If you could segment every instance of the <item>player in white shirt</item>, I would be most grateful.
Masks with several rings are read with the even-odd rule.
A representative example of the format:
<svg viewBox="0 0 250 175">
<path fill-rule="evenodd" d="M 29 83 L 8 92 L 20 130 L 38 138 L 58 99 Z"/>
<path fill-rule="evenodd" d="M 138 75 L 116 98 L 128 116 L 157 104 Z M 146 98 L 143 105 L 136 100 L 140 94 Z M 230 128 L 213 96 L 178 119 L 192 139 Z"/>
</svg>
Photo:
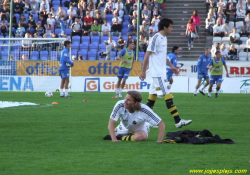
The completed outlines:
<svg viewBox="0 0 250 175">
<path fill-rule="evenodd" d="M 166 57 L 167 53 L 167 38 L 166 36 L 170 34 L 173 29 L 173 22 L 171 19 L 163 18 L 159 23 L 158 27 L 160 31 L 152 37 L 149 42 L 147 50 L 145 55 L 144 60 L 142 71 L 140 75 L 140 79 L 143 80 L 146 78 L 146 69 L 149 61 L 149 74 L 152 80 L 151 82 L 149 96 L 147 104 L 152 110 L 157 97 L 157 91 L 159 95 L 161 92 L 165 99 L 166 105 L 169 111 L 173 117 L 175 121 L 175 127 L 180 128 L 183 126 L 190 124 L 193 120 L 187 120 L 181 119 L 178 112 L 176 107 L 173 102 L 173 96 L 170 91 L 167 87 L 168 86 L 166 74 L 166 64 L 168 64 L 175 74 L 178 74 L 178 70 L 172 65 Z"/>
<path fill-rule="evenodd" d="M 154 126 L 158 125 L 158 137 L 157 142 L 162 142 L 164 134 L 165 129 L 165 125 L 161 118 L 156 114 L 146 105 L 141 103 L 142 97 L 140 93 L 136 91 L 128 91 L 125 100 L 121 100 L 117 102 L 111 114 L 108 126 L 109 132 L 111 134 L 104 137 L 105 140 L 111 140 L 114 142 L 122 140 L 125 141 L 143 141 L 148 138 L 149 128 L 149 124 Z M 120 117 L 121 122 L 116 129 L 115 126 Z"/>
</svg>

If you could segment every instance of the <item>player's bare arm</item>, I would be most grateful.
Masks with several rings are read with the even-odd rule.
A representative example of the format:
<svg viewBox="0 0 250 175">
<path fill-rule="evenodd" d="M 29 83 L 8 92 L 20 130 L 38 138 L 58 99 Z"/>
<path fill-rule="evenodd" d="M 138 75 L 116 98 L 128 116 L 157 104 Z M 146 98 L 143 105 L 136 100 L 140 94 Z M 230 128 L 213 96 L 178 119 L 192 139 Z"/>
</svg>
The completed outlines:
<svg viewBox="0 0 250 175">
<path fill-rule="evenodd" d="M 127 61 L 123 59 L 122 59 L 121 55 L 118 55 L 118 59 L 124 63 L 127 63 Z"/>
<path fill-rule="evenodd" d="M 143 66 L 141 73 L 139 77 L 142 81 L 143 80 L 146 78 L 146 69 L 148 64 L 149 56 L 150 56 L 152 52 L 148 51 L 145 53 L 144 59 Z"/>
<path fill-rule="evenodd" d="M 226 72 L 226 76 L 229 77 L 228 68 L 226 64 L 224 65 Z"/>
<path fill-rule="evenodd" d="M 120 140 L 117 140 L 115 133 L 115 127 L 116 121 L 112 119 L 110 119 L 109 122 L 108 127 L 111 138 L 113 142 L 116 142 Z"/>
<path fill-rule="evenodd" d="M 158 138 L 156 142 L 162 142 L 163 140 L 165 128 L 165 125 L 163 121 L 161 120 L 159 124 L 158 125 Z"/>
<path fill-rule="evenodd" d="M 170 67 L 173 71 L 175 75 L 178 75 L 179 73 L 178 69 L 175 67 L 173 65 L 166 57 L 167 63 L 167 65 L 170 66 Z"/>
</svg>

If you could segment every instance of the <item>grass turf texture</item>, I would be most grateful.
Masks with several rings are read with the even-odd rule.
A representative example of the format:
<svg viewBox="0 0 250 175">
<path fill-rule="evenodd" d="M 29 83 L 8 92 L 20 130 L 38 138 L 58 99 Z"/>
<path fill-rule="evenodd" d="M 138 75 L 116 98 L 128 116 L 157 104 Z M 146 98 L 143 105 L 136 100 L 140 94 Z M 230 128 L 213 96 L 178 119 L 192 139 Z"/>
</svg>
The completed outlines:
<svg viewBox="0 0 250 175">
<path fill-rule="evenodd" d="M 226 169 L 230 170 L 243 169 L 249 170 L 249 122 L 250 110 L 249 112 L 250 101 L 249 94 L 219 94 L 219 98 L 208 98 L 199 94 L 195 98 L 193 94 L 179 93 L 174 93 L 174 101 L 180 114 L 181 118 L 194 120 L 191 125 L 178 129 L 174 125 L 174 121 L 167 110 L 163 99 L 158 99 L 155 105 L 154 111 L 163 119 L 166 125 L 166 132 L 170 132 L 187 129 L 192 130 L 199 130 L 208 129 L 214 134 L 220 135 L 222 139 L 229 138 L 233 140 L 238 144 L 229 145 L 225 144 L 196 145 L 178 144 L 171 144 L 155 143 L 158 133 L 158 129 L 152 128 L 150 132 L 148 140 L 143 142 L 117 142 L 105 141 L 101 138 L 108 133 L 107 127 L 110 115 L 114 105 L 120 99 L 113 99 L 114 93 L 69 93 L 75 98 L 59 98 L 59 92 L 54 92 L 53 98 L 46 98 L 43 92 L 0 92 L 1 101 L 13 101 L 42 103 L 38 106 L 24 106 L 0 109 L 0 132 L 1 136 L 0 143 L 0 175 L 44 175 L 42 174 L 50 175 L 68 174 L 72 175 L 89 174 L 111 175 L 114 174 L 145 175 L 149 174 L 158 175 L 181 175 L 190 174 L 188 170 L 199 169 L 203 170 L 212 169 Z M 143 97 L 143 103 L 146 103 L 148 93 L 142 93 Z M 58 102 L 58 105 L 52 105 L 51 102 Z M 82 102 L 85 98 L 89 102 Z"/>
</svg>

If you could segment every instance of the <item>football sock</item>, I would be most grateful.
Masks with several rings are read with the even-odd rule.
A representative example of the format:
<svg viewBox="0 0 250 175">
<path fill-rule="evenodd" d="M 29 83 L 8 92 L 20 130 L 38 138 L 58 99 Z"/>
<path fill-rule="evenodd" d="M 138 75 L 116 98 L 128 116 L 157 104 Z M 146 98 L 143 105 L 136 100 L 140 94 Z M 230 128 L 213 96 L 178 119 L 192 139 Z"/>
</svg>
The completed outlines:
<svg viewBox="0 0 250 175">
<path fill-rule="evenodd" d="M 68 89 L 65 89 L 65 96 L 68 96 Z"/>
<path fill-rule="evenodd" d="M 134 135 L 132 134 L 128 135 L 126 135 L 122 137 L 122 141 L 134 141 Z"/>
<path fill-rule="evenodd" d="M 119 89 L 118 87 L 116 91 L 117 93 L 118 94 L 120 90 Z"/>
<path fill-rule="evenodd" d="M 63 94 L 63 89 L 60 89 L 60 94 L 61 96 L 65 94 Z"/>
<path fill-rule="evenodd" d="M 169 83 L 168 88 L 171 89 L 172 84 L 170 84 Z"/>
<path fill-rule="evenodd" d="M 121 94 L 123 90 L 123 89 L 121 87 L 120 92 Z"/>
<path fill-rule="evenodd" d="M 194 93 L 196 94 L 198 90 L 199 89 L 195 89 Z"/>
<path fill-rule="evenodd" d="M 168 94 L 164 96 L 166 104 L 167 107 L 172 116 L 174 117 L 175 123 L 179 123 L 180 119 L 179 114 L 177 110 L 177 107 L 174 105 L 173 100 L 173 96 L 170 92 L 170 94 Z"/>
<path fill-rule="evenodd" d="M 153 108 L 153 107 L 157 98 L 157 96 L 155 95 L 149 94 L 148 101 L 147 102 L 147 106 L 151 108 L 152 110 Z"/>
<path fill-rule="evenodd" d="M 200 89 L 203 91 L 205 88 L 205 86 L 202 87 L 204 88 Z"/>
</svg>

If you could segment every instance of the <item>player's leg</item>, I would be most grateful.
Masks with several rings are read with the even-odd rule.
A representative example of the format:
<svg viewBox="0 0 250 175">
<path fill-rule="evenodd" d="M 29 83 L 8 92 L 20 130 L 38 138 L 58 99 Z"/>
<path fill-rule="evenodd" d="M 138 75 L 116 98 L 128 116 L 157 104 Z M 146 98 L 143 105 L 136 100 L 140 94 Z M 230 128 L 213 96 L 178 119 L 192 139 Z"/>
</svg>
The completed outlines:
<svg viewBox="0 0 250 175">
<path fill-rule="evenodd" d="M 148 122 L 145 122 L 143 126 L 134 132 L 133 133 L 135 134 L 132 134 L 126 135 L 121 138 L 122 141 L 143 141 L 147 140 L 149 131 L 150 131 L 150 127 Z"/>
<path fill-rule="evenodd" d="M 168 89 L 171 89 L 172 83 L 173 85 L 173 79 L 171 75 L 169 82 L 168 87 L 167 85 Z"/>
<path fill-rule="evenodd" d="M 124 72 L 123 73 L 123 77 L 121 86 L 119 94 L 119 97 L 122 97 L 122 92 L 126 83 L 126 79 L 127 80 L 130 73 L 131 69 L 127 68 L 123 68 Z"/>
<path fill-rule="evenodd" d="M 118 73 L 117 77 L 118 77 L 117 85 L 116 96 L 118 99 L 120 90 L 121 84 L 121 82 L 123 77 L 124 71 L 122 67 L 119 67 Z"/>
<path fill-rule="evenodd" d="M 203 77 L 204 80 L 206 80 L 206 82 L 199 92 L 204 95 L 205 95 L 204 90 L 209 84 L 209 78 L 208 74 L 204 74 Z"/>
<path fill-rule="evenodd" d="M 218 76 L 216 83 L 216 89 L 215 98 L 219 97 L 218 96 L 219 91 L 221 87 L 222 79 L 222 75 L 220 76 Z"/>
<path fill-rule="evenodd" d="M 152 110 L 157 99 L 157 95 L 156 86 L 154 84 L 153 78 L 152 78 L 149 90 L 149 96 L 147 102 L 147 106 L 151 108 Z"/>
<path fill-rule="evenodd" d="M 197 77 L 198 80 L 197 85 L 195 87 L 194 96 L 197 96 L 197 92 L 199 88 L 202 81 L 202 79 L 200 75 L 198 73 L 198 79 Z"/>
<path fill-rule="evenodd" d="M 65 83 L 65 79 L 61 79 L 60 92 L 60 97 L 64 97 L 64 95 L 63 91 Z"/>
<path fill-rule="evenodd" d="M 210 77 L 209 83 L 208 94 L 208 98 L 211 98 L 212 88 L 215 83 L 215 79 L 216 77 L 212 75 Z"/>
</svg>

